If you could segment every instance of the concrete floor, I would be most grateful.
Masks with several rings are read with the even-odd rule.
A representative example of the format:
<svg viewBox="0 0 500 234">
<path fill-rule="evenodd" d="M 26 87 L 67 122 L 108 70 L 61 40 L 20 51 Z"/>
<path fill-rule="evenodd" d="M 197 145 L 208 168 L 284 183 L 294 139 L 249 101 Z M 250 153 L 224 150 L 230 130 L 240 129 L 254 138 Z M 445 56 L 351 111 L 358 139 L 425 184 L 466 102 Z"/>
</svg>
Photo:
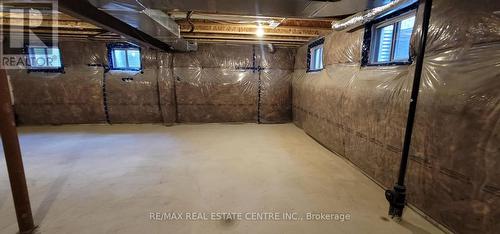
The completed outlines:
<svg viewBox="0 0 500 234">
<path fill-rule="evenodd" d="M 403 221 L 399 224 L 387 219 L 387 203 L 382 189 L 356 169 L 339 157 L 324 148 L 292 124 L 276 125 L 243 124 L 239 125 L 221 124 L 181 125 L 171 127 L 152 125 L 118 125 L 108 126 L 98 125 L 27 127 L 20 128 L 20 137 L 34 217 L 40 233 L 316 233 L 441 233 L 441 231 L 408 208 Z M 16 233 L 17 226 L 4 159 L 0 163 L 0 233 Z M 274 212 L 295 214 L 294 218 L 306 218 L 307 212 L 341 213 L 350 215 L 350 221 L 339 221 L 273 220 L 259 221 L 251 220 L 257 212 Z M 175 213 L 196 212 L 210 216 L 212 212 L 231 212 L 242 213 L 243 219 L 230 221 L 216 220 L 170 220 L 156 221 L 150 219 L 150 212 Z"/>
</svg>

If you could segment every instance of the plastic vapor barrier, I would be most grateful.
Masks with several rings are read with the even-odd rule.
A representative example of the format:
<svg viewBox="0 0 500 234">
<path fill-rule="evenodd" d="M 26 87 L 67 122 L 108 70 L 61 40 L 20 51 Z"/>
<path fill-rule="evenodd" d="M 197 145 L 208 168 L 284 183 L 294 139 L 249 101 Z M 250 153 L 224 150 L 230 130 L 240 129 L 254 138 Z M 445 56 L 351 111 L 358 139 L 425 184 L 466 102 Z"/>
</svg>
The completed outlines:
<svg viewBox="0 0 500 234">
<path fill-rule="evenodd" d="M 291 110 L 290 106 L 291 100 L 291 75 L 293 67 L 294 51 L 289 49 L 279 48 L 273 53 L 268 52 L 265 48 L 251 46 L 221 45 L 200 45 L 198 52 L 186 53 L 179 53 L 174 55 L 174 62 L 175 94 L 177 102 L 177 116 L 179 122 L 255 122 L 259 121 L 264 123 L 287 122 L 291 120 Z"/>
<path fill-rule="evenodd" d="M 279 123 L 291 121 L 291 77 L 295 52 L 293 49 L 277 48 L 271 52 L 266 48 L 248 45 L 200 45 L 199 51 L 191 53 L 179 53 L 174 55 L 145 48 L 141 49 L 141 61 L 143 69 L 138 71 L 105 70 L 108 65 L 106 42 L 74 41 L 62 41 L 59 46 L 62 52 L 65 73 L 29 72 L 25 70 L 9 70 L 16 104 L 15 106 L 19 124 L 137 123 L 160 123 L 171 125 L 176 122 L 246 122 Z"/>
<path fill-rule="evenodd" d="M 260 83 L 261 81 L 260 90 L 259 117 L 260 123 L 283 123 L 290 122 L 292 117 L 291 112 L 291 86 L 292 70 L 272 69 L 265 69 L 260 72 Z"/>
<path fill-rule="evenodd" d="M 141 72 L 119 71 L 110 71 L 105 74 L 106 83 L 107 103 L 109 118 L 109 123 L 155 123 L 162 122 L 161 112 L 159 103 L 158 88 L 158 69 L 151 68 L 146 68 Z"/>
<path fill-rule="evenodd" d="M 161 114 L 162 119 L 163 123 L 167 125 L 171 125 L 176 122 L 177 118 L 177 110 L 175 98 L 175 90 L 174 84 L 175 82 L 173 74 L 173 70 L 172 65 L 173 55 L 169 53 L 162 52 L 158 52 L 159 71 L 158 76 L 158 92 Z"/>
<path fill-rule="evenodd" d="M 357 30 L 351 33 L 346 33 L 338 32 L 330 34 L 329 36 L 325 38 L 324 57 L 324 63 L 328 65 L 333 64 L 360 63 L 358 62 L 361 61 L 361 53 L 360 49 L 363 42 L 363 30 Z M 303 68 L 306 69 L 306 61 L 304 60 Z M 303 52 L 306 53 L 307 51 Z"/>
<path fill-rule="evenodd" d="M 178 114 L 178 122 L 257 122 L 257 114 L 258 74 L 249 70 L 240 70 L 228 68 L 184 68 L 174 67 L 174 74 L 176 81 L 176 91 Z"/>
<path fill-rule="evenodd" d="M 19 124 L 68 124 L 91 123 L 163 123 L 171 126 L 176 120 L 176 112 L 174 90 L 174 80 L 172 74 L 172 54 L 141 48 L 143 70 L 135 72 L 129 71 L 104 71 L 108 64 L 106 42 L 76 41 L 61 41 L 59 45 L 64 66 L 64 73 L 32 72 L 25 70 L 8 70 L 14 93 L 16 114 Z"/>
<path fill-rule="evenodd" d="M 445 226 L 458 233 L 495 233 L 500 227 L 497 220 L 500 215 L 499 199 L 500 195 L 500 135 L 500 91 L 500 17 L 493 12 L 500 9 L 499 1 L 465 1 L 435 0 L 432 9 L 429 34 L 410 157 L 409 171 L 407 176 L 408 201 Z M 298 49 L 293 77 L 293 109 L 294 123 L 328 148 L 347 158 L 386 188 L 393 186 L 396 180 L 400 160 L 414 70 L 414 65 L 398 66 L 360 67 L 363 29 L 352 32 L 333 32 L 325 38 L 324 53 L 325 69 L 320 72 L 306 73 L 306 61 L 307 45 Z M 416 46 L 419 33 L 418 29 L 412 35 L 412 44 Z M 418 12 L 417 22 L 421 22 L 421 12 Z"/>
<path fill-rule="evenodd" d="M 410 201 L 430 215 L 459 233 L 497 233 L 500 228 L 500 149 L 500 19 L 500 2 L 491 0 L 467 1 L 435 0 L 432 9 L 425 61 L 422 77 L 422 86 L 417 109 L 408 180 L 408 187 L 411 195 Z"/>
<path fill-rule="evenodd" d="M 254 46 L 255 52 L 256 65 L 262 67 L 260 68 L 269 69 L 290 70 L 294 70 L 295 53 L 295 49 L 283 48 L 275 48 L 274 51 L 270 51 L 268 47 L 260 45 L 262 46 Z"/>
<path fill-rule="evenodd" d="M 101 123 L 105 122 L 105 115 L 103 105 L 102 80 L 104 72 L 104 68 L 97 66 L 89 66 L 88 64 L 104 64 L 106 47 L 103 43 L 85 42 L 70 42 L 62 41 L 60 45 L 64 66 L 65 73 L 51 73 L 29 72 L 26 70 L 7 70 L 12 86 L 15 102 L 15 111 L 17 119 L 20 124 L 65 124 L 88 123 Z"/>
<path fill-rule="evenodd" d="M 292 98 L 291 89 L 292 75 L 294 66 L 295 52 L 293 49 L 278 48 L 273 51 L 269 51 L 268 47 L 260 46 L 254 46 L 255 52 L 256 64 L 261 68 L 259 76 L 260 86 L 259 92 L 260 96 L 259 101 L 259 122 L 264 123 L 283 123 L 292 121 L 291 98 Z"/>
<path fill-rule="evenodd" d="M 175 68 L 185 68 L 189 67 L 196 68 L 227 68 L 231 69 L 242 68 L 249 68 L 253 66 L 253 47 L 250 45 L 224 45 L 206 44 L 202 44 L 196 52 L 180 53 L 174 53 L 174 62 L 173 64 Z"/>
<path fill-rule="evenodd" d="M 198 52 L 186 53 L 179 53 L 174 55 L 174 77 L 176 81 L 175 88 L 177 101 L 178 119 L 179 122 L 257 122 L 257 117 L 258 73 L 246 68 L 253 67 L 252 46 L 233 46 L 229 45 L 221 46 L 209 45 L 199 46 Z"/>
<path fill-rule="evenodd" d="M 267 46 L 200 44 L 197 52 L 171 54 L 142 48 L 142 72 L 105 71 L 104 66 L 108 64 L 106 43 L 89 41 L 60 41 L 60 45 L 65 73 L 29 72 L 25 70 L 7 70 L 12 85 L 16 117 L 19 124 L 146 123 L 162 123 L 170 125 L 176 122 L 249 122 L 272 123 L 293 122 L 326 147 L 348 159 L 386 188 L 394 186 L 398 172 L 415 65 L 361 67 L 364 28 L 351 31 L 335 31 L 325 37 L 323 71 L 307 73 L 307 44 L 296 50 L 280 48 L 270 51 Z M 500 58 L 500 0 L 434 0 L 432 11 L 407 177 L 408 201 L 440 223 L 458 233 L 495 233 L 500 227 Z M 423 13 L 419 9 L 411 42 L 411 53 L 414 58 Z"/>
<path fill-rule="evenodd" d="M 162 115 L 160 108 L 158 89 L 158 79 L 159 73 L 157 57 L 157 52 L 152 50 L 141 49 L 143 71 L 134 72 L 130 71 L 117 71 L 111 70 L 105 74 L 105 87 L 107 99 L 107 106 L 110 123 L 156 123 L 163 122 Z"/>
</svg>

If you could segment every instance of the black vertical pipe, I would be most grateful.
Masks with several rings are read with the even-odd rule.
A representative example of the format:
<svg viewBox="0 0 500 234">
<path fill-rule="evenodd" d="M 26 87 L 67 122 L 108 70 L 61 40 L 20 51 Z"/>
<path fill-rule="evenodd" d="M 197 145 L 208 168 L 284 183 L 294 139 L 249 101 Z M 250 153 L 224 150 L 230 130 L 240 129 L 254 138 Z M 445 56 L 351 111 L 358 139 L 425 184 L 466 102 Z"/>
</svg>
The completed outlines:
<svg viewBox="0 0 500 234">
<path fill-rule="evenodd" d="M 403 146 L 402 155 L 399 171 L 398 180 L 393 190 L 386 190 L 385 195 L 390 204 L 389 211 L 389 215 L 398 219 L 402 217 L 403 212 L 406 202 L 406 188 L 404 184 L 407 168 L 409 154 L 415 117 L 418 97 L 425 53 L 426 44 L 432 5 L 432 0 L 420 0 L 420 5 L 425 3 L 424 8 L 423 18 L 417 56 L 414 77 L 408 114 Z"/>
<path fill-rule="evenodd" d="M 422 27 L 422 31 L 420 37 L 417 58 L 416 63 L 410 103 L 404 140 L 402 153 L 402 157 L 400 165 L 398 180 L 398 185 L 404 185 L 408 159 L 412 136 L 413 129 L 419 91 L 425 52 L 428 31 L 431 11 L 432 5 L 432 0 L 420 0 L 425 3 L 424 9 Z"/>
<path fill-rule="evenodd" d="M 0 69 L 0 129 L 6 162 L 12 193 L 19 229 L 20 233 L 31 233 L 35 227 L 34 225 L 28 191 L 25 176 L 23 164 L 14 115 L 8 82 L 6 73 L 4 69 Z"/>
</svg>

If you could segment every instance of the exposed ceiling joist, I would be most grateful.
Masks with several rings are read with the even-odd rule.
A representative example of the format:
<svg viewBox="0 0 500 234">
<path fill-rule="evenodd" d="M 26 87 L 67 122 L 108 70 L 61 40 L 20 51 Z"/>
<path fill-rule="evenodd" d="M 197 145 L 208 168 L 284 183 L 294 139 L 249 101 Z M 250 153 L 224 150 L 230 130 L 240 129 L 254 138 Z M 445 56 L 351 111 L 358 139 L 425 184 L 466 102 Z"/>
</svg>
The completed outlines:
<svg viewBox="0 0 500 234">
<path fill-rule="evenodd" d="M 149 47 L 155 47 L 162 50 L 169 51 L 171 46 L 137 29 L 114 17 L 98 9 L 87 1 L 59 0 L 59 9 L 65 13 L 77 18 L 82 19 L 106 30 L 117 33 L 139 44 L 145 45 Z"/>
<path fill-rule="evenodd" d="M 196 22 L 194 25 L 194 32 L 205 33 L 233 34 L 244 35 L 254 35 L 257 28 L 257 25 L 237 25 L 201 23 Z M 263 27 L 264 32 L 266 36 L 275 36 L 273 35 L 281 36 L 304 37 L 315 37 L 319 35 L 323 35 L 332 31 L 329 29 L 308 28 L 294 27 L 276 27 L 278 28 Z M 182 36 L 190 30 L 190 25 L 186 23 L 180 23 Z"/>
<path fill-rule="evenodd" d="M 220 14 L 193 12 L 189 21 L 185 17 L 187 13 L 179 11 L 173 12 L 165 11 L 179 24 L 181 36 L 190 42 L 209 43 L 227 43 L 262 44 L 271 43 L 276 45 L 299 46 L 314 38 L 331 32 L 331 19 L 301 19 L 297 18 L 269 17 L 246 15 Z M 17 7 L 32 9 L 33 7 L 41 20 L 35 27 L 30 30 L 44 37 L 49 37 L 55 30 L 60 38 L 73 38 L 78 39 L 87 38 L 95 40 L 107 39 L 114 40 L 121 40 L 125 38 L 135 43 L 146 38 L 137 30 L 125 24 L 128 27 L 124 27 L 123 22 L 109 15 L 104 16 L 104 12 L 93 13 L 81 5 L 89 6 L 79 1 L 61 0 L 59 8 L 72 15 L 51 10 L 48 4 L 13 4 Z M 37 18 L 32 15 L 8 12 L 0 12 L 1 24 L 8 32 L 22 33 L 27 22 Z M 256 34 L 257 28 L 261 28 L 263 34 L 260 38 Z M 269 21 L 279 22 L 271 27 Z M 149 37 L 153 41 L 159 42 L 158 39 Z M 96 21 L 93 17 L 98 17 L 101 19 Z M 77 12 L 70 10 L 78 8 Z M 107 25 L 100 23 L 106 21 Z"/>
</svg>

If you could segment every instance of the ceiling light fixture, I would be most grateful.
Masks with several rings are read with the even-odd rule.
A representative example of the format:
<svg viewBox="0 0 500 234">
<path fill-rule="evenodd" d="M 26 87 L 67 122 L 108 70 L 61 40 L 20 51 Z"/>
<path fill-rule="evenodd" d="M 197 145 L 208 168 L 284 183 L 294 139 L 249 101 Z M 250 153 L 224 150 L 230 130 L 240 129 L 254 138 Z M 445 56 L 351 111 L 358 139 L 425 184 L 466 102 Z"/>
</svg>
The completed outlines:
<svg viewBox="0 0 500 234">
<path fill-rule="evenodd" d="M 257 27 L 256 31 L 255 33 L 257 37 L 263 37 L 264 35 L 264 30 L 262 26 L 262 25 L 259 24 Z"/>
</svg>

